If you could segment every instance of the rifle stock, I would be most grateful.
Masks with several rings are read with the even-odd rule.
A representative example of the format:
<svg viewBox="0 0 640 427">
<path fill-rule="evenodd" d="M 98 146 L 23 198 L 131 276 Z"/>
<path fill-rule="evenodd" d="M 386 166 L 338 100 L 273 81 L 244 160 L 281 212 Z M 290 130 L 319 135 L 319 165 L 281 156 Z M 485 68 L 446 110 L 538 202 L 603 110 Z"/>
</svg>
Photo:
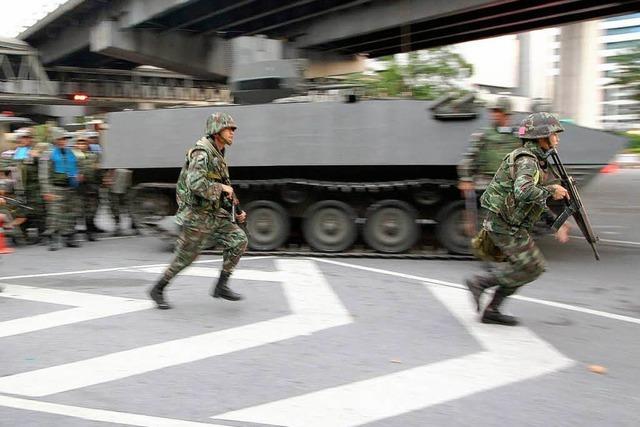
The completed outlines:
<svg viewBox="0 0 640 427">
<path fill-rule="evenodd" d="M 572 215 L 581 232 L 592 248 L 596 260 L 601 260 L 596 245 L 599 239 L 593 232 L 592 227 L 573 178 L 569 176 L 554 147 L 550 150 L 549 154 L 559 174 L 562 185 L 569 193 L 569 199 L 564 199 L 565 205 L 565 209 L 556 219 L 552 227 L 556 232 Z"/>
<path fill-rule="evenodd" d="M 465 203 L 465 225 L 466 231 L 469 236 L 474 236 L 477 232 L 478 215 L 477 206 L 477 198 L 475 189 L 471 190 L 464 191 Z"/>
</svg>

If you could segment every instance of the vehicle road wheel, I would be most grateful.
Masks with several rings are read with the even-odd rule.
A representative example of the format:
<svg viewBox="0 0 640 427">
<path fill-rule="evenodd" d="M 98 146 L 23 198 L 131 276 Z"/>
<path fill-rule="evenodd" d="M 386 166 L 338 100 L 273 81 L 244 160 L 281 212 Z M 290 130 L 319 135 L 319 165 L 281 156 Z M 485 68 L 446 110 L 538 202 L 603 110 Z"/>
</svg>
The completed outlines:
<svg viewBox="0 0 640 427">
<path fill-rule="evenodd" d="M 437 216 L 436 236 L 439 242 L 449 251 L 453 253 L 466 255 L 471 254 L 470 247 L 470 238 L 465 232 L 465 201 L 454 201 L 444 206 L 439 212 Z"/>
<path fill-rule="evenodd" d="M 384 200 L 369 207 L 363 233 L 364 240 L 370 247 L 380 252 L 387 253 L 398 253 L 403 252 L 411 248 L 416 242 L 419 236 L 420 229 L 416 221 L 416 214 L 415 210 L 412 206 L 405 202 L 397 200 Z"/>
<path fill-rule="evenodd" d="M 248 203 L 244 208 L 247 213 L 247 229 L 249 233 L 249 245 L 250 249 L 267 251 L 276 249 L 282 246 L 289 236 L 290 224 L 289 218 L 287 213 L 283 207 L 277 203 L 265 200 L 259 200 Z"/>
<path fill-rule="evenodd" d="M 155 223 L 167 216 L 173 215 L 175 212 L 172 202 L 169 196 L 158 191 L 141 189 L 143 190 L 135 190 L 131 196 L 132 204 L 131 213 L 135 220 L 136 224 L 144 225 L 148 223 Z"/>
<path fill-rule="evenodd" d="M 314 204 L 308 208 L 304 215 L 303 232 L 305 239 L 314 249 L 325 252 L 338 252 L 343 251 L 350 247 L 355 241 L 357 234 L 355 219 L 355 214 L 351 207 L 343 202 L 332 200 L 326 200 Z"/>
</svg>

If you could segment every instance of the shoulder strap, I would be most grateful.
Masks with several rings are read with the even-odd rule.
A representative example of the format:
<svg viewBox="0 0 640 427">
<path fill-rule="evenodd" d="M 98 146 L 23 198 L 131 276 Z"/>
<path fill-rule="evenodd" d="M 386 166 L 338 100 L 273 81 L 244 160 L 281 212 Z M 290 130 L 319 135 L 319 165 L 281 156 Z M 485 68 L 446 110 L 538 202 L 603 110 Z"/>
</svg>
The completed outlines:
<svg viewBox="0 0 640 427">
<path fill-rule="evenodd" d="M 512 152 L 507 155 L 509 168 L 509 174 L 512 180 L 515 180 L 515 163 L 517 158 L 523 156 L 527 156 L 536 159 L 538 158 L 530 151 L 524 147 L 522 147 L 512 151 Z"/>
</svg>

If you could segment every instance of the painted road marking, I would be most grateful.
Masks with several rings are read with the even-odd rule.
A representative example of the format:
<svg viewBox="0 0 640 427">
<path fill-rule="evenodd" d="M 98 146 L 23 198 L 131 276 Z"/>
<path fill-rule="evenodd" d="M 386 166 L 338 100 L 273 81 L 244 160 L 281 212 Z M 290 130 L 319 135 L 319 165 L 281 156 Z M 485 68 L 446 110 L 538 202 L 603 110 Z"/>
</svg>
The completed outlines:
<svg viewBox="0 0 640 427">
<path fill-rule="evenodd" d="M 570 367 L 575 363 L 524 327 L 509 328 L 479 323 L 472 308 L 468 292 L 448 287 L 426 285 L 431 291 L 485 349 L 481 352 L 459 358 L 444 361 L 302 395 L 213 416 L 216 420 L 223 420 L 306 427 L 345 427 L 366 424 L 456 399 L 483 391 L 532 378 Z"/>
<path fill-rule="evenodd" d="M 0 298 L 20 299 L 75 307 L 42 314 L 0 322 L 0 337 L 6 337 L 94 319 L 138 311 L 152 308 L 153 304 L 147 300 L 136 299 L 68 291 L 19 285 L 5 284 L 4 291 L 0 294 Z"/>
<path fill-rule="evenodd" d="M 152 267 L 166 267 L 170 264 L 164 263 L 159 264 L 149 264 L 129 266 L 97 269 L 69 271 L 65 272 L 45 273 L 41 273 L 25 275 L 9 276 L 0 277 L 0 281 L 5 280 L 20 279 L 27 278 L 48 277 L 69 275 L 98 273 L 116 271 L 126 271 L 132 269 Z M 192 264 L 214 263 L 223 261 L 220 257 L 219 259 L 196 261 Z M 253 256 L 246 259 L 248 260 L 256 260 L 273 258 L 273 256 Z"/>
<path fill-rule="evenodd" d="M 640 324 L 640 318 L 616 314 L 562 303 L 517 295 L 514 295 L 509 298 L 519 300 L 577 312 L 629 323 Z M 413 275 L 375 268 L 363 266 L 325 259 L 314 259 L 318 262 L 348 267 L 355 269 L 383 274 L 423 282 L 427 284 L 432 284 L 459 289 L 467 290 L 466 286 L 458 283 L 439 280 L 421 276 Z"/>
<path fill-rule="evenodd" d="M 88 420 L 93 421 L 99 421 L 107 423 L 145 427 L 230 427 L 227 425 L 223 425 L 189 421 L 185 420 L 165 418 L 131 413 L 112 411 L 59 404 L 5 396 L 0 396 L 0 406 L 59 415 Z"/>
<path fill-rule="evenodd" d="M 247 280 L 266 281 L 279 282 L 283 281 L 283 277 L 281 273 L 276 271 L 267 271 L 244 269 L 239 269 L 234 271 L 233 275 L 233 279 Z M 207 267 L 199 267 L 189 267 L 182 271 L 179 275 L 190 276 L 216 278 L 219 276 L 219 270 Z M 161 266 L 152 266 L 154 267 L 138 268 L 134 268 L 125 270 L 123 271 L 133 272 L 150 273 L 159 274 L 164 272 L 165 267 Z"/>
<path fill-rule="evenodd" d="M 8 376 L 0 378 L 0 392 L 27 396 L 40 397 L 116 380 L 164 368 L 288 339 L 302 335 L 308 335 L 320 330 L 351 323 L 353 319 L 331 288 L 314 262 L 310 260 L 298 260 L 286 259 L 276 261 L 285 294 L 289 302 L 292 314 L 269 320 L 233 328 L 136 348 L 80 361 Z"/>
</svg>

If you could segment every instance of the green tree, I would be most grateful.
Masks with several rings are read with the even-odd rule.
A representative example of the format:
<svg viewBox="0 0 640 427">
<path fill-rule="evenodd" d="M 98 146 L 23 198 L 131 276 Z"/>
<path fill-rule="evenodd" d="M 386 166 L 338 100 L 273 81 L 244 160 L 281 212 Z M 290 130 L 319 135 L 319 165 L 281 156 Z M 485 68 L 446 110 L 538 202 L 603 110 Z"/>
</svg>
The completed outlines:
<svg viewBox="0 0 640 427">
<path fill-rule="evenodd" d="M 405 61 L 401 60 L 394 56 L 383 57 L 379 60 L 386 68 L 372 76 L 363 74 L 352 75 L 349 82 L 364 85 L 368 96 L 410 96 L 420 99 L 434 99 L 445 93 L 456 91 L 459 81 L 473 74 L 473 66 L 460 55 L 454 52 L 448 47 L 442 47 L 409 53 Z"/>
<path fill-rule="evenodd" d="M 608 60 L 616 64 L 616 68 L 613 75 L 614 80 L 608 85 L 623 85 L 633 92 L 632 98 L 636 100 L 640 100 L 640 42 L 637 42 L 632 48 L 621 54 L 612 57 Z"/>
</svg>

